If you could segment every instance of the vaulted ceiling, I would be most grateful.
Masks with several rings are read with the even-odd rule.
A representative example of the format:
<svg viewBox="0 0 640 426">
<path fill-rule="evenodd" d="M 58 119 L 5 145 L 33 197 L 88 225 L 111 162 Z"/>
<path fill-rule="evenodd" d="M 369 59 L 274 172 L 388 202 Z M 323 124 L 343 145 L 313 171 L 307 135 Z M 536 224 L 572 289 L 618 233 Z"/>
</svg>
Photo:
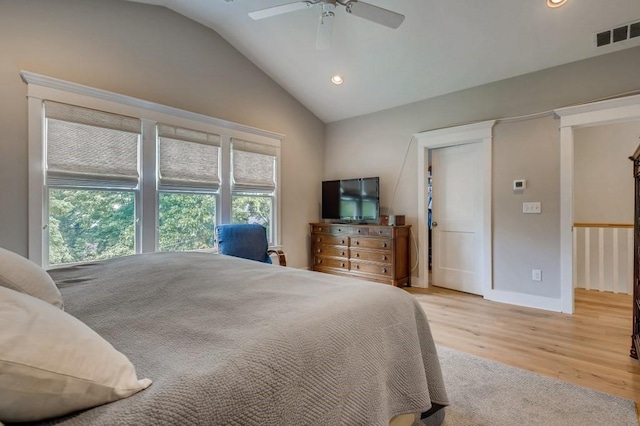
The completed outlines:
<svg viewBox="0 0 640 426">
<path fill-rule="evenodd" d="M 325 122 L 331 122 L 414 102 L 495 81 L 639 45 L 640 36 L 596 48 L 595 34 L 640 20 L 640 0 L 568 0 L 563 7 L 549 8 L 543 0 L 366 0 L 371 4 L 405 15 L 405 19 L 398 29 L 392 29 L 347 13 L 341 5 L 336 8 L 331 46 L 328 50 L 316 50 L 316 36 L 321 8 L 316 6 L 260 20 L 250 19 L 248 12 L 292 2 L 292 0 L 129 0 L 166 7 L 213 29 Z M 330 77 L 337 73 L 344 77 L 344 84 L 337 86 L 330 83 Z"/>
</svg>

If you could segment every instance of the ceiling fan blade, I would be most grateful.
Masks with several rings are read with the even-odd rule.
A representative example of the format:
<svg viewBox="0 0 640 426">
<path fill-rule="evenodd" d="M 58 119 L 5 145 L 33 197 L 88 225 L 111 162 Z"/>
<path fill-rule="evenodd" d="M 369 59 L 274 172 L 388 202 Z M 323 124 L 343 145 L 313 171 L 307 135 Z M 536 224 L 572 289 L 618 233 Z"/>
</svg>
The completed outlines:
<svg viewBox="0 0 640 426">
<path fill-rule="evenodd" d="M 315 3 L 308 1 L 300 1 L 298 2 L 290 3 L 272 7 L 252 12 L 248 14 L 252 19 L 257 20 L 267 18 L 278 15 L 305 9 L 312 7 Z"/>
<path fill-rule="evenodd" d="M 334 16 L 333 12 L 325 12 L 321 15 L 317 33 L 316 48 L 318 50 L 326 50 L 330 48 L 331 44 L 333 30 L 333 26 Z"/>
<path fill-rule="evenodd" d="M 363 2 L 355 0 L 352 0 L 345 4 L 346 11 L 354 15 L 382 25 L 395 29 L 399 27 L 405 19 L 404 15 Z"/>
</svg>

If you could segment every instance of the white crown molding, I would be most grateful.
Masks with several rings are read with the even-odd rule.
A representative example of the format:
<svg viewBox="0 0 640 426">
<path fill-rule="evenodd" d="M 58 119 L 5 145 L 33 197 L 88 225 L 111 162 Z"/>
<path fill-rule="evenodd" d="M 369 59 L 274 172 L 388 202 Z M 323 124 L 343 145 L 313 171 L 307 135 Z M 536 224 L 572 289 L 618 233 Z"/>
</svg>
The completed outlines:
<svg viewBox="0 0 640 426">
<path fill-rule="evenodd" d="M 595 124 L 600 125 L 615 121 L 631 120 L 636 119 L 640 112 L 640 95 L 633 95 L 624 97 L 601 101 L 580 105 L 561 108 L 554 110 L 555 116 L 561 119 L 560 127 L 583 126 L 587 126 Z"/>
<path fill-rule="evenodd" d="M 413 135 L 419 142 L 420 146 L 428 147 L 429 149 L 457 144 L 473 143 L 484 139 L 491 138 L 492 134 L 492 129 L 496 120 L 486 121 L 451 127 L 421 132 Z"/>
<path fill-rule="evenodd" d="M 590 103 L 560 108 L 554 110 L 554 113 L 559 117 L 595 111 L 599 111 L 604 109 L 635 105 L 640 102 L 640 95 L 632 95 L 634 96 L 629 96 L 606 100 L 598 101 Z"/>
<path fill-rule="evenodd" d="M 29 86 L 29 96 L 39 97 L 40 93 L 31 90 L 32 86 L 58 90 L 99 99 L 159 113 L 196 121 L 203 123 L 252 134 L 282 141 L 285 137 L 285 135 L 240 124 L 172 107 L 143 100 L 136 98 L 83 85 L 26 71 L 20 71 L 21 79 Z"/>
</svg>

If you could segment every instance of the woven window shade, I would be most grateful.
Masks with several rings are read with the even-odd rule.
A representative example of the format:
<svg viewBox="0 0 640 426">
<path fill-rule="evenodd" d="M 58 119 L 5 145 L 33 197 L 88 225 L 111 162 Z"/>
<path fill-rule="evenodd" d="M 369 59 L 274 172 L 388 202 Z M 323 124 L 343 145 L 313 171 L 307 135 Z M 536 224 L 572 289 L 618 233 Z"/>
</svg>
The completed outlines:
<svg viewBox="0 0 640 426">
<path fill-rule="evenodd" d="M 47 180 L 51 184 L 59 180 L 73 180 L 113 182 L 117 184 L 128 183 L 134 187 L 138 180 L 138 147 L 141 125 L 140 120 L 132 118 L 54 102 L 45 101 L 47 157 Z"/>
<path fill-rule="evenodd" d="M 159 180 L 161 189 L 178 188 L 196 188 L 216 190 L 220 187 L 219 164 L 220 136 L 212 134 L 171 126 L 159 123 L 158 127 L 159 145 Z"/>
<path fill-rule="evenodd" d="M 275 161 L 277 153 L 277 149 L 271 146 L 235 139 L 232 140 L 233 170 L 233 190 L 244 192 L 257 192 L 266 193 L 274 191 L 276 187 L 275 176 Z"/>
</svg>

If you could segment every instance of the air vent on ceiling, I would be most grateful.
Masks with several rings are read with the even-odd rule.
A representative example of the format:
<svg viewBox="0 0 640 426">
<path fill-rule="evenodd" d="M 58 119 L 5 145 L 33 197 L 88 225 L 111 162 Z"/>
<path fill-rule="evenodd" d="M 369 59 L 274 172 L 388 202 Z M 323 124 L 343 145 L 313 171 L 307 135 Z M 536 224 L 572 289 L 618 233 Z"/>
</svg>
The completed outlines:
<svg viewBox="0 0 640 426">
<path fill-rule="evenodd" d="M 597 48 L 603 46 L 624 41 L 633 38 L 640 37 L 640 21 L 619 26 L 615 28 L 597 33 L 595 39 Z"/>
</svg>

